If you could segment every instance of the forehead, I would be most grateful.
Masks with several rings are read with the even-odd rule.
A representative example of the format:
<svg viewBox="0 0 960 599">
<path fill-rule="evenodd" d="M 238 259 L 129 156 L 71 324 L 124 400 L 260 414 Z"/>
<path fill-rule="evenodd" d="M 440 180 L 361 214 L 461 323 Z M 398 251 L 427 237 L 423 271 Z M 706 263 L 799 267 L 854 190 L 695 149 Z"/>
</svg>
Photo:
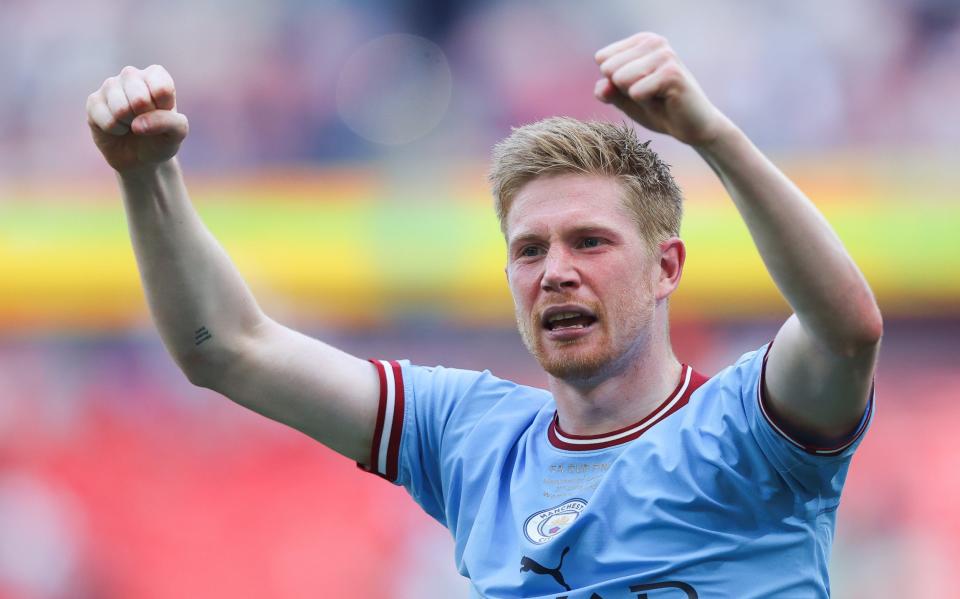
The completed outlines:
<svg viewBox="0 0 960 599">
<path fill-rule="evenodd" d="M 536 178 L 524 185 L 516 195 L 510 207 L 506 220 L 508 240 L 516 236 L 567 226 L 579 226 L 585 224 L 593 224 L 618 229 L 634 228 L 633 216 L 623 201 L 625 191 L 621 183 L 612 177 L 577 174 L 563 174 Z"/>
</svg>

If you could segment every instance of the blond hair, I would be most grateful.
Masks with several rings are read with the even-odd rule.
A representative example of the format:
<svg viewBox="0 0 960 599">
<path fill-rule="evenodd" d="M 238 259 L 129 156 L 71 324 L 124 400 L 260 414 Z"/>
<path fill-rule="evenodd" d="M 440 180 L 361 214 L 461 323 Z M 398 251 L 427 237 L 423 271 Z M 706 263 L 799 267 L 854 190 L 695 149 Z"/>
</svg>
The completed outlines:
<svg viewBox="0 0 960 599">
<path fill-rule="evenodd" d="M 489 177 L 501 230 L 506 238 L 506 219 L 515 196 L 524 185 L 537 177 L 573 173 L 609 176 L 619 181 L 624 189 L 624 203 L 631 212 L 642 237 L 652 249 L 661 241 L 678 235 L 682 213 L 682 195 L 670 172 L 669 167 L 649 146 L 649 142 L 641 143 L 632 127 L 626 124 L 615 124 L 593 121 L 583 122 L 569 117 L 554 117 L 513 129 L 512 134 L 493 148 L 493 163 Z"/>
</svg>

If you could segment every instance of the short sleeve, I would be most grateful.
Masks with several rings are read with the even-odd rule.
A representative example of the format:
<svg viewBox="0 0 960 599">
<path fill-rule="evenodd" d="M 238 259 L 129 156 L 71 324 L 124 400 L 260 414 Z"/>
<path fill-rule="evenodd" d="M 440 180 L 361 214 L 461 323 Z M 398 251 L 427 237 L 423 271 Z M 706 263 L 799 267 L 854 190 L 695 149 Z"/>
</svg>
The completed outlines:
<svg viewBox="0 0 960 599">
<path fill-rule="evenodd" d="M 357 464 L 363 469 L 405 487 L 412 497 L 429 515 L 446 525 L 448 507 L 446 499 L 450 465 L 458 454 L 467 451 L 464 446 L 477 424 L 507 395 L 518 386 L 514 383 L 497 378 L 489 373 L 441 367 L 427 367 L 412 365 L 407 361 L 370 360 L 377 368 L 380 381 L 380 400 L 374 437 L 368 464 Z"/>
<path fill-rule="evenodd" d="M 843 476 L 835 480 L 837 474 L 845 474 L 847 464 L 862 440 L 873 416 L 875 403 L 873 390 L 864 413 L 857 427 L 846 437 L 828 445 L 812 445 L 794 437 L 774 419 L 767 409 L 764 394 L 764 379 L 768 344 L 756 351 L 744 355 L 732 368 L 731 376 L 740 386 L 740 398 L 750 431 L 760 450 L 779 472 L 807 479 L 812 476 L 820 480 L 805 482 L 812 483 L 835 485 L 837 497 L 843 482 Z"/>
</svg>

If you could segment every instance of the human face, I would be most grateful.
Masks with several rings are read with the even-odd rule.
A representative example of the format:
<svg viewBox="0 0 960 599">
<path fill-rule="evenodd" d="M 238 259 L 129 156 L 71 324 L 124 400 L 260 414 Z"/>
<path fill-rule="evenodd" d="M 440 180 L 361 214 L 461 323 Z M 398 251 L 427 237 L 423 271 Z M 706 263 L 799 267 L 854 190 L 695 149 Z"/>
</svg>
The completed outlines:
<svg viewBox="0 0 960 599">
<path fill-rule="evenodd" d="M 625 369 L 647 345 L 651 333 L 656 301 L 654 294 L 657 265 L 622 199 L 624 189 L 614 178 L 573 174 L 535 178 L 518 191 L 507 215 L 508 266 L 507 274 L 515 305 L 517 323 L 525 344 L 548 373 L 560 379 L 585 382 L 605 378 Z M 565 313 L 569 318 L 552 320 Z"/>
</svg>

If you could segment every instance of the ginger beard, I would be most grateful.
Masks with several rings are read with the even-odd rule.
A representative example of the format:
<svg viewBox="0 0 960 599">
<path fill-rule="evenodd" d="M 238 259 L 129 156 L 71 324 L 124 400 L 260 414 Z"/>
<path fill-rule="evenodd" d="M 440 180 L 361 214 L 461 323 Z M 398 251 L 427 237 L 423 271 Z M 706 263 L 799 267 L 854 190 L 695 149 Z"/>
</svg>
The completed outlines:
<svg viewBox="0 0 960 599">
<path fill-rule="evenodd" d="M 538 305 L 528 314 L 523 314 L 521 306 L 515 302 L 515 314 L 519 331 L 526 347 L 549 375 L 558 379 L 574 382 L 589 382 L 615 375 L 626 369 L 649 344 L 654 318 L 655 302 L 652 286 L 642 285 L 648 288 L 625 289 L 608 301 L 609 311 L 599 302 L 578 300 L 574 298 L 556 298 Z M 551 306 L 572 303 L 586 307 L 597 316 L 597 321 L 592 324 L 593 330 L 585 337 L 567 341 L 547 339 L 542 319 L 544 311 Z"/>
</svg>

